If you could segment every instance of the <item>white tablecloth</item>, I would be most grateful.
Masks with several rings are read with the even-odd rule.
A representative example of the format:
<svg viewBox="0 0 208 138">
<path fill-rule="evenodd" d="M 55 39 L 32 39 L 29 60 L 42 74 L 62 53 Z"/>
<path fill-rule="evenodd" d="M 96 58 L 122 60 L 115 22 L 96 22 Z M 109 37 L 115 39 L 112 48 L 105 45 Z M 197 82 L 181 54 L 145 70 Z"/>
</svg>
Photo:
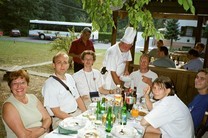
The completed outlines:
<svg viewBox="0 0 208 138">
<path fill-rule="evenodd" d="M 111 138 L 115 138 L 115 136 L 114 136 L 110 133 L 105 132 L 105 127 L 102 125 L 96 126 L 98 125 L 96 125 L 90 121 L 90 123 L 88 122 L 85 126 L 85 127 L 81 129 L 79 131 L 78 129 L 78 133 L 81 131 L 83 131 L 82 129 L 86 129 L 84 131 L 88 129 L 96 128 L 97 129 L 101 131 L 104 136 L 104 138 L 106 138 L 106 134 L 107 135 L 111 136 Z M 67 135 L 59 134 L 58 132 L 58 128 L 54 130 L 45 136 L 44 138 L 77 138 L 78 136 L 78 134 L 74 134 Z M 140 121 L 141 117 L 138 117 L 140 118 L 135 121 L 131 119 L 128 119 L 127 124 L 127 126 L 130 126 L 135 128 L 136 129 L 137 129 L 139 136 L 135 137 L 137 138 L 141 138 L 139 137 L 143 138 L 142 137 L 143 134 L 139 134 L 140 132 L 142 133 L 144 129 L 140 124 L 139 119 Z M 91 111 L 87 110 L 89 111 L 86 111 L 86 112 L 78 116 L 79 117 L 83 117 L 84 114 L 86 115 L 86 114 Z M 115 122 L 114 125 L 118 125 L 118 122 Z"/>
</svg>

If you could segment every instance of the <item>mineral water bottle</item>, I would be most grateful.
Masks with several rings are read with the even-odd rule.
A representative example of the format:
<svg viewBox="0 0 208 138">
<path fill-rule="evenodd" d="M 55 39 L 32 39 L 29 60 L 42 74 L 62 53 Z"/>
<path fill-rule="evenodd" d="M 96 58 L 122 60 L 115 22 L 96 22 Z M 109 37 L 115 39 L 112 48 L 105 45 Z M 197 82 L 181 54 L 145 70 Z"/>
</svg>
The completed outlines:
<svg viewBox="0 0 208 138">
<path fill-rule="evenodd" d="M 121 120 L 120 124 L 122 125 L 126 125 L 127 123 L 127 110 L 126 103 L 125 101 L 121 110 Z"/>
<path fill-rule="evenodd" d="M 107 132 L 111 132 L 112 126 L 113 126 L 112 113 L 112 107 L 109 107 L 108 110 L 106 120 L 105 131 Z"/>
<path fill-rule="evenodd" d="M 100 113 L 103 114 L 105 113 L 106 103 L 105 102 L 105 98 L 103 96 L 100 106 Z"/>
</svg>

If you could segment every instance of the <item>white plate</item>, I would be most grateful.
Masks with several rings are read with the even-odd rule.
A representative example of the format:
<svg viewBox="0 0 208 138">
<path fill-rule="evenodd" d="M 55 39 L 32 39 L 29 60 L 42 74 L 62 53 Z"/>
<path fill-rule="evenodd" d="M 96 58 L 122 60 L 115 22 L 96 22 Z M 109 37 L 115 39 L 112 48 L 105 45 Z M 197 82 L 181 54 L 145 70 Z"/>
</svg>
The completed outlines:
<svg viewBox="0 0 208 138">
<path fill-rule="evenodd" d="M 82 117 L 78 118 L 70 117 L 65 119 L 59 123 L 59 126 L 67 130 L 78 130 L 84 127 L 86 124 L 88 120 L 89 119 L 84 118 L 80 118 Z"/>
<path fill-rule="evenodd" d="M 111 131 L 111 134 L 119 138 L 138 138 L 139 136 L 136 129 L 130 126 L 125 126 L 127 125 L 124 126 L 120 125 L 116 125 L 115 127 L 114 125 Z M 123 131 L 120 130 L 124 129 L 123 130 Z"/>
<path fill-rule="evenodd" d="M 85 128 L 87 129 L 83 129 L 78 132 L 78 138 L 105 138 L 105 132 L 97 129 L 96 128 L 92 129 L 94 128 L 89 129 Z"/>
</svg>

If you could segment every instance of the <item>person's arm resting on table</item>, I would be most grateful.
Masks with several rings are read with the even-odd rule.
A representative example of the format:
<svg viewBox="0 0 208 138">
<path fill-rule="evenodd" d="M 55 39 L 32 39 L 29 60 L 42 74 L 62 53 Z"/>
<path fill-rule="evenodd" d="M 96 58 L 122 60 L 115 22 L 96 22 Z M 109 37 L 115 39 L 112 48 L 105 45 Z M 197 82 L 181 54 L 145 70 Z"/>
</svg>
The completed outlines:
<svg viewBox="0 0 208 138">
<path fill-rule="evenodd" d="M 87 110 L 87 109 L 82 99 L 80 97 L 76 99 L 79 109 L 83 112 Z"/>
</svg>

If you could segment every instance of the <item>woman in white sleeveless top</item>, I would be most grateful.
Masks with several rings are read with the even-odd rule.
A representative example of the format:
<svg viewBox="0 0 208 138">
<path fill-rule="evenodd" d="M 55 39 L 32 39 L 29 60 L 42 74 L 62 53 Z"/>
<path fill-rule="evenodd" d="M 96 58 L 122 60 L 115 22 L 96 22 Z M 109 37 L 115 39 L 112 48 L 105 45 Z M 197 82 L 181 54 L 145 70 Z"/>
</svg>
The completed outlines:
<svg viewBox="0 0 208 138">
<path fill-rule="evenodd" d="M 31 94 L 26 94 L 28 86 L 29 81 L 29 77 L 27 72 L 24 70 L 18 70 L 20 71 L 15 71 L 10 73 L 8 80 L 8 84 L 10 88 L 11 92 L 11 94 L 9 98 L 4 102 L 2 110 L 2 115 L 3 123 L 4 123 L 8 138 L 14 138 L 18 137 L 25 138 L 32 138 L 43 137 L 44 134 L 47 133 L 48 129 L 51 124 L 51 119 L 49 115 L 45 109 L 42 104 L 37 98 L 35 95 Z"/>
</svg>

